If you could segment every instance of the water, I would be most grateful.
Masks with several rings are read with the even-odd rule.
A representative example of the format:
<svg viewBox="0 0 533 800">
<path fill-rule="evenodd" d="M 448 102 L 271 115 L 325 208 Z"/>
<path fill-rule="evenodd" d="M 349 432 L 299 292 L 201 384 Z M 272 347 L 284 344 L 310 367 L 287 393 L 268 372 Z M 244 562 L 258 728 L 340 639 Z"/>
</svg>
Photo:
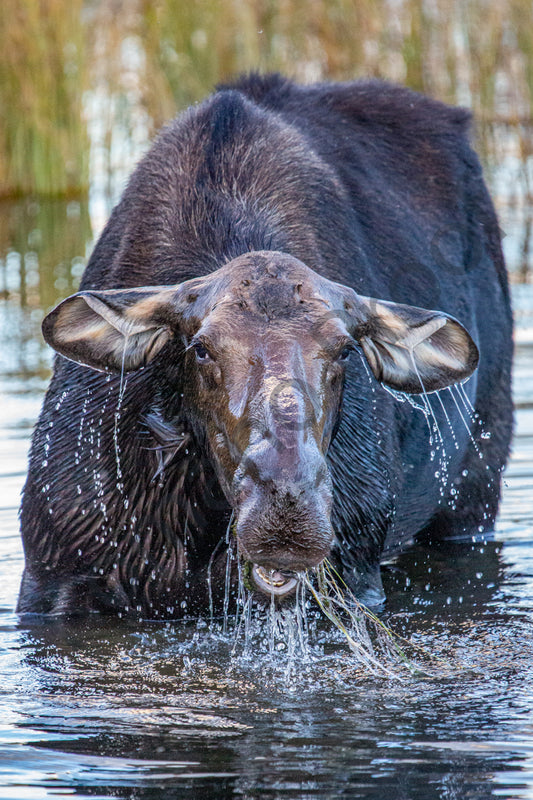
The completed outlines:
<svg viewBox="0 0 533 800">
<path fill-rule="evenodd" d="M 205 622 L 182 624 L 129 623 L 109 620 L 20 622 L 14 612 L 23 559 L 18 534 L 17 512 L 30 436 L 48 376 L 49 355 L 37 336 L 42 308 L 69 291 L 76 280 L 84 245 L 84 233 L 43 270 L 44 252 L 36 252 L 40 266 L 13 253 L 4 261 L 5 301 L 0 312 L 3 345 L 0 364 L 0 798 L 90 797 L 95 798 L 380 798 L 439 800 L 533 797 L 533 287 L 516 285 L 513 296 L 518 319 L 515 376 L 517 423 L 512 460 L 506 474 L 503 505 L 494 537 L 471 539 L 429 551 L 417 546 L 386 567 L 383 577 L 389 604 L 381 618 L 404 639 L 413 671 L 397 659 L 388 662 L 395 677 L 370 673 L 354 655 L 342 634 L 325 618 L 308 617 L 307 627 L 265 614 L 262 626 L 244 609 L 237 637 L 229 620 L 226 632 Z M 15 275 L 23 264 L 29 277 L 23 297 Z"/>
</svg>

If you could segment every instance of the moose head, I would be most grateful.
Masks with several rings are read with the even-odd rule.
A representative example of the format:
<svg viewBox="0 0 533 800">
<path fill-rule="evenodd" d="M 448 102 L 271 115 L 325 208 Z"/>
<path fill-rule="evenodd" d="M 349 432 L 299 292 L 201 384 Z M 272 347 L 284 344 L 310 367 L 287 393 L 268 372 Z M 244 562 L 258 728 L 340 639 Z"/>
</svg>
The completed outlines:
<svg viewBox="0 0 533 800">
<path fill-rule="evenodd" d="M 462 324 L 444 313 L 360 296 L 352 289 L 323 278 L 294 257 L 279 252 L 259 251 L 241 255 L 212 273 L 172 286 L 152 286 L 128 289 L 83 291 L 64 300 L 43 322 L 44 337 L 61 355 L 96 370 L 122 372 L 136 371 L 159 357 L 160 370 L 165 370 L 165 348 L 171 339 L 181 343 L 178 356 L 183 374 L 181 412 L 203 429 L 217 477 L 235 516 L 235 529 L 239 552 L 251 564 L 256 588 L 283 596 L 295 587 L 294 573 L 319 564 L 328 554 L 335 538 L 331 522 L 332 488 L 326 457 L 341 411 L 346 362 L 353 350 L 360 350 L 377 380 L 398 391 L 410 393 L 432 392 L 467 378 L 477 366 L 478 350 Z"/>
</svg>

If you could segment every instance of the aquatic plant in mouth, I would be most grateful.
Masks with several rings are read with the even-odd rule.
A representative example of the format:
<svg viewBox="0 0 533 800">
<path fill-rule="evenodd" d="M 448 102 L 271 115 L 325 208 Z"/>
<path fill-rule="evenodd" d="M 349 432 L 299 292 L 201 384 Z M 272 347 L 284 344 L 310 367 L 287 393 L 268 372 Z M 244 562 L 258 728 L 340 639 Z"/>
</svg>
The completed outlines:
<svg viewBox="0 0 533 800">
<path fill-rule="evenodd" d="M 350 649 L 370 674 L 397 678 L 401 677 L 394 668 L 399 663 L 413 673 L 427 672 L 419 664 L 415 664 L 407 655 L 404 648 L 409 642 L 405 642 L 396 634 L 375 614 L 357 600 L 327 559 L 313 569 L 299 574 L 299 579 L 312 596 L 320 610 L 343 635 Z"/>
</svg>

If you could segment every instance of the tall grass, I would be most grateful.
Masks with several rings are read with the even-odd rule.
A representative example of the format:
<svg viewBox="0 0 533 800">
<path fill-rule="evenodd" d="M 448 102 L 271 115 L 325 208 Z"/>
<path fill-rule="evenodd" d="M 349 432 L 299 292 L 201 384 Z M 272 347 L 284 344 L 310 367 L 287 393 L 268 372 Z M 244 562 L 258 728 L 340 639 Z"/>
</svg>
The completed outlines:
<svg viewBox="0 0 533 800">
<path fill-rule="evenodd" d="M 359 75 L 373 75 L 398 81 L 451 102 L 467 102 L 484 118 L 495 117 L 506 104 L 510 113 L 518 103 L 531 115 L 532 89 L 533 6 L 529 0 L 356 0 L 250 0 L 244 3 L 233 0 L 192 0 L 186 3 L 173 0 L 138 0 L 137 34 L 143 44 L 150 73 L 159 80 L 165 105 L 171 96 L 178 108 L 200 98 L 217 82 L 237 72 L 254 68 L 282 70 L 303 80 L 326 78 L 347 79 Z M 151 97 L 156 114 L 159 99 Z M 134 0 L 122 0 L 128 6 Z"/>
<path fill-rule="evenodd" d="M 88 138 L 82 112 L 82 101 L 85 84 L 85 35 L 82 16 L 82 0 L 1 0 L 0 5 L 0 196 L 13 196 L 34 193 L 63 196 L 73 195 L 86 190 L 88 185 Z"/>
</svg>

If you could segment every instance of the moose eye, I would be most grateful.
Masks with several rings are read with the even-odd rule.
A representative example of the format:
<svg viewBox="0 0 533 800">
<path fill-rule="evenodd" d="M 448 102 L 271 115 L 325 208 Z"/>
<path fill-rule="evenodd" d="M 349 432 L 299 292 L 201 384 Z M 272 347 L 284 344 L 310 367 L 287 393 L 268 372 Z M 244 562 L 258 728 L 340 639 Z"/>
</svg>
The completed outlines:
<svg viewBox="0 0 533 800">
<path fill-rule="evenodd" d="M 208 351 L 204 345 L 200 342 L 195 342 L 193 345 L 195 351 L 196 359 L 199 363 L 206 363 L 211 360 L 212 360 L 210 355 Z"/>
<path fill-rule="evenodd" d="M 346 345 L 340 352 L 337 358 L 337 360 L 342 362 L 347 360 L 349 357 L 353 349 L 354 348 L 350 345 Z"/>
</svg>

